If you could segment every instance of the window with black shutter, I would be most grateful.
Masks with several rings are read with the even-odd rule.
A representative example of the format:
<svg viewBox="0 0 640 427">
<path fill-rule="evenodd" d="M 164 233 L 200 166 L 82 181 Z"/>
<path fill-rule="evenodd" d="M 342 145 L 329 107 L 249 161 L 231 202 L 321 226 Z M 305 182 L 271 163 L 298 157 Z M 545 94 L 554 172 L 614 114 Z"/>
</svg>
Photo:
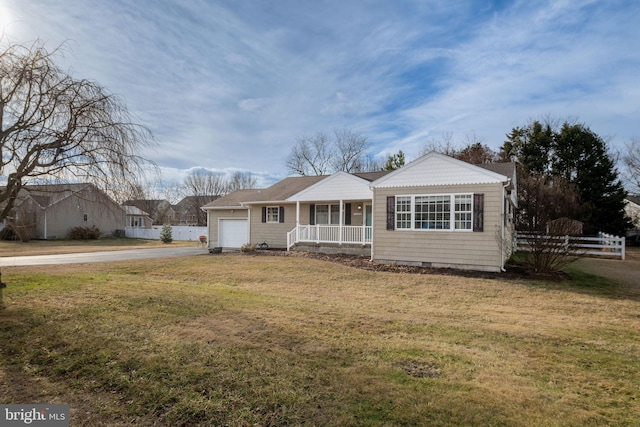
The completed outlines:
<svg viewBox="0 0 640 427">
<path fill-rule="evenodd" d="M 395 196 L 388 196 L 387 199 L 387 215 L 386 226 L 387 230 L 394 230 L 395 228 Z"/>
<path fill-rule="evenodd" d="M 473 194 L 473 232 L 483 232 L 484 215 L 484 194 Z"/>
</svg>

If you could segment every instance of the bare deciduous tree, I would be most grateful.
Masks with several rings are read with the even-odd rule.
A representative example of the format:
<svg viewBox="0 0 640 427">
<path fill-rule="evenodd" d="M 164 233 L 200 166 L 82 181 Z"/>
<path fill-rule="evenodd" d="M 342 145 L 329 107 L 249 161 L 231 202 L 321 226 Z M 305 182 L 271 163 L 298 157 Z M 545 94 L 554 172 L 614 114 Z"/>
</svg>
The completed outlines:
<svg viewBox="0 0 640 427">
<path fill-rule="evenodd" d="M 329 140 L 326 134 L 322 133 L 318 133 L 315 137 L 299 136 L 296 142 L 285 162 L 287 167 L 290 172 L 303 176 L 312 175 L 323 175 L 330 172 L 331 160 L 333 153 Z"/>
<path fill-rule="evenodd" d="M 334 129 L 333 135 L 334 137 L 333 143 L 334 147 L 334 157 L 332 162 L 334 171 L 355 172 L 361 168 L 361 158 L 367 149 L 367 138 L 357 133 L 350 129 Z"/>
<path fill-rule="evenodd" d="M 151 163 L 141 156 L 141 150 L 151 144 L 152 136 L 146 128 L 133 122 L 123 102 L 94 81 L 74 78 L 54 63 L 58 50 L 49 52 L 40 40 L 29 46 L 10 44 L 0 49 L 0 173 L 7 177 L 6 184 L 0 190 L 0 220 L 6 218 L 14 206 L 17 195 L 26 182 L 43 178 L 64 182 L 91 182 L 109 194 L 135 184 Z"/>
<path fill-rule="evenodd" d="M 256 187 L 257 182 L 256 178 L 249 173 L 246 172 L 236 171 L 229 180 L 227 188 L 227 192 L 230 192 L 243 189 L 252 189 Z"/>
<path fill-rule="evenodd" d="M 539 173 L 533 173 L 520 169 L 518 176 L 519 209 L 516 222 L 516 228 L 523 237 L 525 258 L 528 264 L 532 265 L 537 272 L 545 272 L 557 271 L 575 260 L 581 252 L 577 241 L 571 237 L 582 233 L 581 227 L 576 227 L 576 221 L 571 219 L 579 208 L 578 196 L 574 185 L 562 177 L 553 177 Z"/>
<path fill-rule="evenodd" d="M 626 144 L 627 151 L 623 154 L 622 158 L 626 171 L 625 175 L 630 184 L 633 185 L 636 192 L 640 192 L 640 138 L 635 137 Z"/>
<path fill-rule="evenodd" d="M 363 159 L 368 146 L 366 137 L 348 129 L 335 129 L 331 137 L 321 132 L 314 137 L 300 136 L 297 140 L 285 162 L 287 169 L 292 173 L 304 176 L 311 175 L 322 175 L 340 171 L 350 172 L 363 171 Z"/>
<path fill-rule="evenodd" d="M 189 196 L 219 196 L 227 193 L 228 183 L 224 175 L 222 174 L 203 169 L 195 169 L 185 177 L 184 184 L 185 190 L 185 194 Z"/>
</svg>

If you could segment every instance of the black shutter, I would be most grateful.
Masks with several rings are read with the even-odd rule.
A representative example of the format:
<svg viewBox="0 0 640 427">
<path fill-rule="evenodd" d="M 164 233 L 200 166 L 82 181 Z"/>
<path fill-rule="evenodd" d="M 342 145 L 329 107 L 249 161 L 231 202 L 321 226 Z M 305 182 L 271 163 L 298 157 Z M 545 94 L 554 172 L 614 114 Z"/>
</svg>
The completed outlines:
<svg viewBox="0 0 640 427">
<path fill-rule="evenodd" d="M 309 218 L 309 224 L 311 225 L 315 225 L 315 204 L 311 204 L 309 208 L 309 213 L 310 211 Z"/>
<path fill-rule="evenodd" d="M 473 232 L 483 232 L 484 215 L 484 194 L 473 194 Z"/>
<path fill-rule="evenodd" d="M 345 206 L 345 225 L 351 225 L 351 216 L 352 204 L 350 203 L 346 203 Z"/>
<path fill-rule="evenodd" d="M 267 219 L 267 209 L 266 207 L 262 207 L 262 223 L 266 223 Z"/>
<path fill-rule="evenodd" d="M 387 199 L 387 230 L 394 230 L 395 228 L 395 196 L 388 196 Z"/>
<path fill-rule="evenodd" d="M 285 209 L 282 205 L 279 209 L 279 221 L 280 223 L 284 223 L 285 222 L 285 218 L 284 213 Z"/>
</svg>

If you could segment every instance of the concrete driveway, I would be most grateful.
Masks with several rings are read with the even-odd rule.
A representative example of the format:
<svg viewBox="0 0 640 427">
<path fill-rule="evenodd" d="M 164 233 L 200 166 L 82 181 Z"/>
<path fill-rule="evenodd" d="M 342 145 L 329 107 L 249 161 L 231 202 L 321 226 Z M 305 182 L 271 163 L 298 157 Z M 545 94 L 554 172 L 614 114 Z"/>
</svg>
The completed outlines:
<svg viewBox="0 0 640 427">
<path fill-rule="evenodd" d="M 128 250 L 108 251 L 85 253 L 51 255 L 0 257 L 0 267 L 23 266 L 48 265 L 94 263 L 156 258 L 177 257 L 199 255 L 207 254 L 209 250 L 205 247 L 178 247 L 176 248 L 132 249 Z"/>
</svg>

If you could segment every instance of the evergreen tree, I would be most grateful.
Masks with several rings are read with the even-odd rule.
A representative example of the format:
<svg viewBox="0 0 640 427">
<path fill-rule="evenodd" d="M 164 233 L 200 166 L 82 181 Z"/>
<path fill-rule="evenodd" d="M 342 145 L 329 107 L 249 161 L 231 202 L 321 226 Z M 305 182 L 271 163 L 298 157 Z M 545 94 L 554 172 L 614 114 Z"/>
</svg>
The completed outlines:
<svg viewBox="0 0 640 427">
<path fill-rule="evenodd" d="M 552 172 L 574 183 L 577 189 L 582 208 L 578 219 L 588 225 L 589 231 L 593 232 L 602 231 L 619 235 L 623 235 L 630 224 L 628 219 L 624 214 L 626 192 L 619 177 L 613 161 L 607 152 L 606 143 L 596 134 L 584 125 L 564 123 L 555 140 Z"/>
<path fill-rule="evenodd" d="M 398 150 L 400 151 L 396 154 L 388 156 L 387 160 L 383 169 L 387 171 L 392 171 L 400 168 L 405 165 L 405 156 L 402 150 Z"/>
<path fill-rule="evenodd" d="M 167 244 L 172 242 L 173 241 L 172 234 L 172 228 L 170 225 L 166 224 L 162 227 L 160 235 L 160 239 L 162 242 Z"/>
<path fill-rule="evenodd" d="M 624 212 L 624 199 L 626 195 L 613 161 L 607 152 L 607 147 L 604 140 L 584 125 L 564 123 L 558 131 L 549 124 L 535 121 L 526 127 L 513 129 L 501 150 L 508 156 L 520 162 L 526 172 L 564 179 L 575 187 L 579 200 L 579 208 L 575 218 L 583 222 L 587 233 L 602 231 L 622 236 L 630 224 Z"/>
<path fill-rule="evenodd" d="M 544 124 L 538 121 L 535 121 L 526 127 L 522 128 L 514 128 L 511 133 L 507 135 L 508 140 L 504 144 L 502 148 L 503 156 L 507 158 L 516 159 L 527 171 L 535 173 L 546 173 L 549 171 L 555 135 L 549 123 Z"/>
</svg>

